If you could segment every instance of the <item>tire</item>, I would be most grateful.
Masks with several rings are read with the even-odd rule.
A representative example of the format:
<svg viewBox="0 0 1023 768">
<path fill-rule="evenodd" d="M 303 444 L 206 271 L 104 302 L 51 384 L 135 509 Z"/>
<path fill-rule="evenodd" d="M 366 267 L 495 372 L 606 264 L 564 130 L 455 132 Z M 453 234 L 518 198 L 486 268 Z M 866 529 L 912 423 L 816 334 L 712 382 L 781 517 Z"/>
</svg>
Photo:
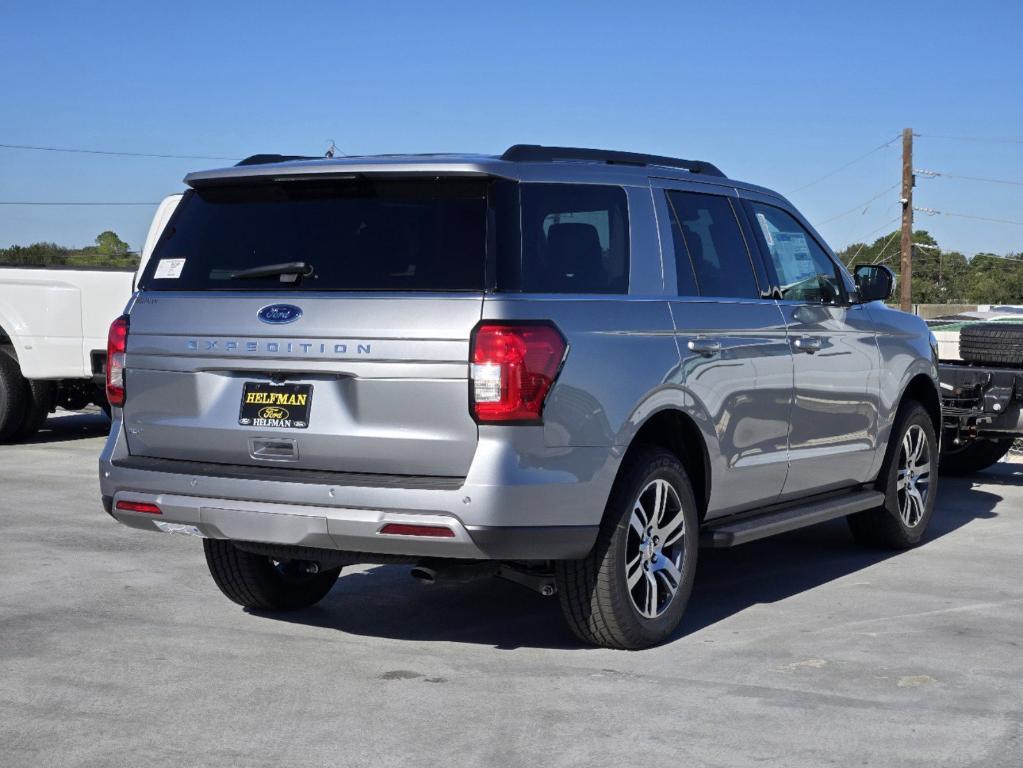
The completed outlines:
<svg viewBox="0 0 1023 768">
<path fill-rule="evenodd" d="M 659 644 L 676 629 L 682 617 L 693 585 L 697 561 L 699 530 L 697 508 L 690 481 L 678 458 L 663 449 L 643 448 L 621 471 L 607 504 L 596 544 L 586 559 L 555 563 L 555 574 L 562 610 L 573 633 L 584 642 L 609 648 L 636 650 Z M 656 524 L 665 541 L 649 536 L 652 509 L 659 508 Z M 632 589 L 629 585 L 630 576 L 635 579 Z M 651 602 L 651 584 L 656 588 Z"/>
<path fill-rule="evenodd" d="M 269 611 L 288 611 L 309 607 L 324 598 L 337 581 L 341 568 L 337 567 L 312 574 L 299 570 L 293 561 L 276 561 L 267 556 L 246 552 L 235 547 L 229 540 L 204 539 L 204 551 L 210 572 L 219 589 L 232 601 L 246 608 Z"/>
<path fill-rule="evenodd" d="M 962 476 L 978 472 L 991 466 L 1003 458 L 1013 446 L 1014 438 L 1006 438 L 988 439 L 978 438 L 959 446 L 949 446 L 948 451 L 943 451 L 940 457 L 940 471 L 941 475 Z"/>
<path fill-rule="evenodd" d="M 1023 324 L 1007 323 L 981 323 L 966 326 L 961 330 L 959 340 L 960 357 L 966 361 L 996 366 L 1023 367 Z"/>
<path fill-rule="evenodd" d="M 22 376 L 17 361 L 7 352 L 0 350 L 0 443 L 10 441 L 21 426 L 26 417 L 30 404 L 31 392 L 27 380 Z"/>
<path fill-rule="evenodd" d="M 885 494 L 885 503 L 878 508 L 851 515 L 847 519 L 852 534 L 859 543 L 869 546 L 893 549 L 906 549 L 919 544 L 932 516 L 938 488 L 937 455 L 937 440 L 930 416 L 924 407 L 915 401 L 907 401 L 897 414 L 885 459 L 875 487 Z M 919 494 L 914 494 L 900 487 L 900 475 L 905 475 L 906 469 L 911 469 L 910 484 Z M 921 439 L 923 447 L 915 449 Z M 917 456 L 911 462 L 906 456 Z"/>
<path fill-rule="evenodd" d="M 48 417 L 53 404 L 55 389 L 54 383 L 50 381 L 29 381 L 30 401 L 23 420 L 18 428 L 13 434 L 12 439 L 18 442 L 29 440 L 42 428 Z"/>
</svg>

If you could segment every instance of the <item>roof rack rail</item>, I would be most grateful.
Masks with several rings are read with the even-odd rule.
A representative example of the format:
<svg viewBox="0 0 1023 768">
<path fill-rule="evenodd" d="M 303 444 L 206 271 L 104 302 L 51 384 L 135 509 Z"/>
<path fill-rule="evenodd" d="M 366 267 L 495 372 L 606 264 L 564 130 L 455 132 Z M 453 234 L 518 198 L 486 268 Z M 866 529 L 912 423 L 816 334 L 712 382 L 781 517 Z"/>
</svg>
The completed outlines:
<svg viewBox="0 0 1023 768">
<path fill-rule="evenodd" d="M 565 147 L 555 147 L 519 144 L 509 148 L 500 156 L 503 161 L 540 161 L 579 160 L 628 165 L 647 166 L 658 166 L 683 169 L 693 173 L 722 177 L 726 175 L 713 164 L 703 161 L 694 161 L 671 157 L 600 149 Z"/>
<path fill-rule="evenodd" d="M 312 156 L 284 155 L 278 154 L 254 154 L 236 163 L 236 167 L 242 166 L 257 165 L 275 163 L 297 160 L 304 160 L 323 159 Z"/>
</svg>

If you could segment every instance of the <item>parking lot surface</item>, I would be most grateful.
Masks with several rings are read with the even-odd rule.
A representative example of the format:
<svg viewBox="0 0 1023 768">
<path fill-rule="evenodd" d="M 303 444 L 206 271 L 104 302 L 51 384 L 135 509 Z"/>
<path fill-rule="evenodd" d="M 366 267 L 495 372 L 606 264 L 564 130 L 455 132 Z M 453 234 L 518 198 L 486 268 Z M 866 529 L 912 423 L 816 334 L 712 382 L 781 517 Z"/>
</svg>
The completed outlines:
<svg viewBox="0 0 1023 768">
<path fill-rule="evenodd" d="M 277 616 L 248 613 L 223 598 L 208 575 L 198 539 L 137 531 L 117 525 L 101 510 L 95 464 L 107 430 L 102 414 L 53 416 L 34 444 L 0 447 L 0 766 L 639 766 L 650 763 L 690 766 L 1023 766 L 1023 464 L 1004 463 L 970 480 L 945 479 L 925 545 L 899 554 L 856 547 L 840 521 L 725 551 L 703 551 L 689 611 L 673 641 L 650 651 L 628 653 L 581 647 L 564 627 L 556 600 L 498 580 L 459 586 L 425 586 L 411 580 L 406 566 L 347 568 L 329 597 L 313 609 Z"/>
</svg>

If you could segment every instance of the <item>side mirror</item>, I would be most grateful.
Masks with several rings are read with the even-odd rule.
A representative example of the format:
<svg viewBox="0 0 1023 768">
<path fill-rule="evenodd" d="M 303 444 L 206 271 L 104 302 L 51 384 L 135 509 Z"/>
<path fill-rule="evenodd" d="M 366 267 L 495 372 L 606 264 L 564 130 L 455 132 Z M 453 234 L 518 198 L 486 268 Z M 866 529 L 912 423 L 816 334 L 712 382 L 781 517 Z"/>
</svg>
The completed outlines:
<svg viewBox="0 0 1023 768">
<path fill-rule="evenodd" d="M 890 298 L 894 293 L 896 279 L 892 270 L 886 266 L 873 264 L 861 264 L 854 267 L 853 275 L 857 288 L 859 301 L 863 303 L 880 300 L 884 301 Z"/>
</svg>

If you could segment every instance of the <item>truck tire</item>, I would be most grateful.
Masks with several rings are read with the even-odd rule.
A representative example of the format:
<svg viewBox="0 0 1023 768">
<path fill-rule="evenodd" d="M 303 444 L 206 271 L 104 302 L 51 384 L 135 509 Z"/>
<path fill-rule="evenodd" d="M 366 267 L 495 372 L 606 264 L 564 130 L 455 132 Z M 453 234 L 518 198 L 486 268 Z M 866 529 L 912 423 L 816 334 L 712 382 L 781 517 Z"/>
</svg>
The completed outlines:
<svg viewBox="0 0 1023 768">
<path fill-rule="evenodd" d="M 893 549 L 906 549 L 918 545 L 932 517 L 938 488 L 938 444 L 931 416 L 922 405 L 914 401 L 906 401 L 897 414 L 885 458 L 875 486 L 885 494 L 885 503 L 878 508 L 850 515 L 846 520 L 854 537 L 859 543 L 869 546 Z"/>
<path fill-rule="evenodd" d="M 595 546 L 585 559 L 555 563 L 556 583 L 563 613 L 573 633 L 584 642 L 609 648 L 635 650 L 653 646 L 668 637 L 678 626 L 689 598 L 695 575 L 699 537 L 697 508 L 691 484 L 682 465 L 674 455 L 660 448 L 644 448 L 624 467 L 612 491 Z"/>
<path fill-rule="evenodd" d="M 270 611 L 288 611 L 309 607 L 324 598 L 336 582 L 341 569 L 340 566 L 315 573 L 308 573 L 302 570 L 292 561 L 278 561 L 266 556 L 239 550 L 228 540 L 204 539 L 204 550 L 210 573 L 222 593 L 234 602 L 246 608 Z"/>
<path fill-rule="evenodd" d="M 0 350 L 0 443 L 10 441 L 21 426 L 26 417 L 26 413 L 29 408 L 31 393 L 27 380 L 22 376 L 17 361 L 6 351 Z"/>
<path fill-rule="evenodd" d="M 28 381 L 30 393 L 30 400 L 23 420 L 12 436 L 13 441 L 20 442 L 29 440 L 40 430 L 45 423 L 52 407 L 56 388 L 54 382 L 48 381 Z"/>
<path fill-rule="evenodd" d="M 959 476 L 973 474 L 989 467 L 1001 460 L 1010 450 L 1014 442 L 1014 437 L 1005 438 L 989 439 L 978 438 L 958 446 L 950 445 L 942 453 L 940 459 L 940 471 L 942 475 Z"/>
<path fill-rule="evenodd" d="M 960 332 L 959 343 L 960 355 L 963 360 L 988 365 L 1018 367 L 1023 366 L 1023 324 L 1007 323 L 979 323 L 965 326 Z"/>
</svg>

